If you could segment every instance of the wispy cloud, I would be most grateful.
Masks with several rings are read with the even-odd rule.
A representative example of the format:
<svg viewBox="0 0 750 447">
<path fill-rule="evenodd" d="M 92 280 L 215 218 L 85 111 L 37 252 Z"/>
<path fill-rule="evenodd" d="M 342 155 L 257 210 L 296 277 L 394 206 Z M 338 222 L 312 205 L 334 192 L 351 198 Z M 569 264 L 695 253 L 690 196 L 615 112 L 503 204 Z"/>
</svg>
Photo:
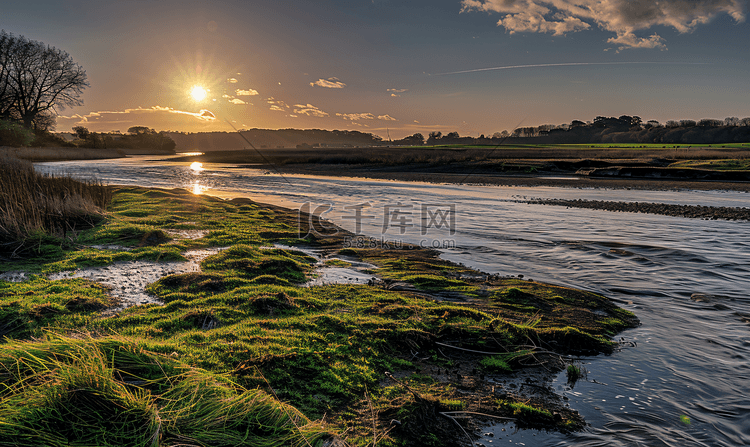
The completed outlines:
<svg viewBox="0 0 750 447">
<path fill-rule="evenodd" d="M 317 81 L 310 83 L 310 86 L 317 86 L 327 88 L 341 89 L 347 86 L 346 84 L 340 81 L 336 77 L 332 77 L 327 79 L 320 79 Z"/>
<path fill-rule="evenodd" d="M 138 114 L 146 114 L 165 113 L 189 116 L 192 117 L 203 120 L 212 120 L 217 118 L 208 110 L 204 109 L 199 112 L 191 112 L 174 109 L 169 107 L 157 106 L 153 106 L 149 108 L 131 108 L 120 111 L 106 111 L 92 112 L 83 115 L 79 114 L 68 116 L 58 116 L 57 119 L 78 119 L 82 123 L 89 122 L 90 119 L 95 118 L 101 118 L 107 116 L 127 115 Z"/>
<path fill-rule="evenodd" d="M 243 105 L 248 103 L 238 98 L 234 98 L 228 101 L 230 102 L 230 103 L 238 105 Z"/>
<path fill-rule="evenodd" d="M 284 102 L 285 101 L 274 99 L 276 98 L 271 97 L 266 99 L 266 102 L 270 105 L 274 105 L 279 107 L 280 108 L 289 108 L 291 107 Z"/>
<path fill-rule="evenodd" d="M 228 83 L 232 83 L 233 84 L 238 83 L 238 80 L 235 78 L 228 78 L 227 81 Z"/>
<path fill-rule="evenodd" d="M 238 89 L 234 91 L 237 96 L 254 96 L 259 95 L 258 91 L 251 89 L 241 90 L 243 89 Z"/>
<path fill-rule="evenodd" d="M 668 65 L 705 65 L 704 63 L 654 62 L 647 62 L 603 62 L 599 63 L 593 62 L 552 63 L 548 64 L 536 64 L 514 65 L 472 69 L 435 74 L 434 76 L 448 75 L 479 72 L 487 71 L 504 70 L 530 68 L 552 67 L 573 66 L 586 66 L 609 65 L 632 65 L 645 64 Z"/>
<path fill-rule="evenodd" d="M 386 114 L 387 115 L 381 115 L 377 117 L 379 119 L 377 120 L 393 121 L 397 121 L 396 119 Z"/>
<path fill-rule="evenodd" d="M 96 111 L 83 114 L 78 114 L 67 116 L 62 115 L 57 117 L 58 128 L 68 128 L 81 125 L 98 132 L 104 131 L 119 130 L 123 131 L 134 125 L 144 125 L 159 130 L 185 128 L 189 128 L 217 130 L 222 124 L 210 110 L 204 109 L 197 112 L 193 112 L 160 106 L 155 106 L 147 108 L 131 108 L 118 111 Z"/>
<path fill-rule="evenodd" d="M 298 104 L 294 106 L 294 114 L 299 115 L 305 115 L 315 117 L 320 117 L 320 118 L 329 116 L 329 114 L 310 104 L 302 105 Z"/>
<path fill-rule="evenodd" d="M 407 89 L 387 89 L 388 92 L 391 93 L 390 97 L 398 97 L 402 96 L 400 94 L 405 92 L 409 90 Z"/>
<path fill-rule="evenodd" d="M 618 45 L 620 50 L 628 48 L 666 48 L 664 39 L 656 33 L 646 37 L 637 37 L 636 31 L 646 30 L 659 26 L 671 27 L 681 33 L 691 32 L 698 26 L 709 22 L 718 15 L 727 14 L 738 22 L 744 21 L 747 0 L 607 0 L 461 0 L 462 12 L 479 11 L 503 14 L 496 24 L 505 28 L 511 34 L 518 32 L 538 32 L 559 35 L 590 29 L 593 23 L 602 29 L 615 33 L 615 37 L 610 38 L 608 42 Z"/>
<path fill-rule="evenodd" d="M 342 117 L 345 120 L 353 121 L 366 120 L 374 120 L 375 116 L 371 113 L 350 113 L 348 114 L 336 113 L 336 116 Z"/>
</svg>

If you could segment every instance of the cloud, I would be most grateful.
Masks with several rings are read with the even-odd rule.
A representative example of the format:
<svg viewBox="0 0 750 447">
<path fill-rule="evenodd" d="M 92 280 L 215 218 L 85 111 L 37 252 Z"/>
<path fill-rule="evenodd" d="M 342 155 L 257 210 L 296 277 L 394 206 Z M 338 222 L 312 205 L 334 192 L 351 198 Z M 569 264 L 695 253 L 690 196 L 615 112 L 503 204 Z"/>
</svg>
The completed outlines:
<svg viewBox="0 0 750 447">
<path fill-rule="evenodd" d="M 557 21 L 554 20 L 550 21 L 546 20 L 543 15 L 532 12 L 524 12 L 517 14 L 504 16 L 506 17 L 498 21 L 498 26 L 503 26 L 512 34 L 516 32 L 539 32 L 552 33 L 557 36 L 564 35 L 571 32 L 581 31 L 590 28 L 589 24 L 575 17 L 562 17 Z"/>
<path fill-rule="evenodd" d="M 253 89 L 241 90 L 243 89 L 237 89 L 234 93 L 238 96 L 254 96 L 259 95 L 258 91 L 257 91 Z"/>
<path fill-rule="evenodd" d="M 92 119 L 110 116 L 140 114 L 146 114 L 165 113 L 190 116 L 196 118 L 204 120 L 207 119 L 216 119 L 215 115 L 208 110 L 204 109 L 199 112 L 192 112 L 177 110 L 169 107 L 157 106 L 153 106 L 149 108 L 142 108 L 126 109 L 122 111 L 111 111 L 91 112 L 85 115 L 78 114 L 71 116 L 58 116 L 58 119 L 79 119 L 81 123 L 85 123 Z"/>
<path fill-rule="evenodd" d="M 188 128 L 198 130 L 225 130 L 219 128 L 222 124 L 211 111 L 204 109 L 197 112 L 191 112 L 160 106 L 154 106 L 147 108 L 134 108 L 117 111 L 98 111 L 68 116 L 57 116 L 58 128 L 68 128 L 79 125 L 83 125 L 96 132 L 106 132 L 114 130 L 124 131 L 128 128 L 137 125 L 144 125 L 158 130 L 173 129 L 183 129 Z"/>
<path fill-rule="evenodd" d="M 631 33 L 626 33 L 613 38 L 609 38 L 607 42 L 621 45 L 617 48 L 620 50 L 627 48 L 666 48 L 663 38 L 656 34 L 654 34 L 647 38 L 640 38 Z"/>
<path fill-rule="evenodd" d="M 227 81 L 228 83 L 232 83 L 233 84 L 238 83 L 238 80 L 235 78 L 228 78 Z"/>
<path fill-rule="evenodd" d="M 310 104 L 304 105 L 298 105 L 300 104 L 294 106 L 294 114 L 300 115 L 304 115 L 316 117 L 325 117 L 329 116 L 329 114 Z"/>
<path fill-rule="evenodd" d="M 356 113 L 346 114 L 336 113 L 336 116 L 340 116 L 345 120 L 353 121 L 364 120 L 374 120 L 375 116 L 371 113 Z"/>
<path fill-rule="evenodd" d="M 266 99 L 266 101 L 270 106 L 270 110 L 273 111 L 278 111 L 285 112 L 288 111 L 284 109 L 289 109 L 291 107 L 284 102 L 285 101 L 277 100 L 272 97 L 270 97 Z"/>
<path fill-rule="evenodd" d="M 240 105 L 246 104 L 248 103 L 240 99 L 236 98 L 233 99 L 229 100 L 230 103 Z"/>
<path fill-rule="evenodd" d="M 663 0 L 659 1 L 647 0 L 461 0 L 462 12 L 477 11 L 503 14 L 496 24 L 503 27 L 511 34 L 518 32 L 538 32 L 559 35 L 586 30 L 594 24 L 600 28 L 616 34 L 608 42 L 620 45 L 619 49 L 632 48 L 666 48 L 664 39 L 656 33 L 646 37 L 638 37 L 635 32 L 659 26 L 670 27 L 681 33 L 691 32 L 698 26 L 709 22 L 718 15 L 728 14 L 737 22 L 744 21 L 747 0 Z"/>
<path fill-rule="evenodd" d="M 381 115 L 377 117 L 379 119 L 377 120 L 393 121 L 397 121 L 396 119 L 386 114 L 387 115 Z"/>
<path fill-rule="evenodd" d="M 338 80 L 339 79 L 334 77 L 326 79 L 320 79 L 317 81 L 309 83 L 312 86 L 317 86 L 321 87 L 328 88 L 340 89 L 346 87 L 346 84 Z"/>
<path fill-rule="evenodd" d="M 403 93 L 409 90 L 407 89 L 387 89 L 387 91 L 391 93 L 390 97 L 399 97 L 401 96 L 400 93 Z"/>
</svg>

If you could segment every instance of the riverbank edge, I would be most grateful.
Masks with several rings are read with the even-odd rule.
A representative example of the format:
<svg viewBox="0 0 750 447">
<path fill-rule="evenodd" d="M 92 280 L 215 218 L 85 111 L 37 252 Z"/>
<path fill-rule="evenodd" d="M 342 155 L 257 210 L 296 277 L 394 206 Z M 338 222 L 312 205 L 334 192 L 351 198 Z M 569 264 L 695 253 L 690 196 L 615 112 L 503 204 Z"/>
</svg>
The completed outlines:
<svg viewBox="0 0 750 447">
<path fill-rule="evenodd" d="M 448 294 L 455 300 L 457 296 L 462 299 L 471 298 L 465 304 L 470 308 L 483 309 L 481 305 L 477 308 L 477 302 L 487 298 L 486 290 L 505 284 L 513 284 L 509 289 L 520 290 L 520 294 L 509 301 L 514 303 L 520 299 L 525 302 L 532 298 L 525 290 L 556 287 L 518 278 L 502 278 L 477 272 L 449 262 L 440 260 L 438 252 L 409 246 L 406 251 L 376 251 L 344 249 L 341 243 L 341 236 L 352 236 L 339 228 L 338 236 L 318 239 L 316 243 L 329 253 L 338 252 L 358 257 L 381 267 L 383 271 L 394 277 L 402 275 L 403 271 L 393 267 L 394 263 L 409 266 L 423 263 L 420 272 L 424 276 L 439 274 L 444 280 L 459 281 L 478 289 L 485 288 L 484 298 L 482 296 L 461 298 L 460 294 Z M 498 395 L 508 397 L 509 387 L 502 391 L 496 388 L 495 381 L 486 376 L 479 364 L 480 360 L 487 357 L 486 353 L 482 354 L 472 345 L 457 344 L 441 348 L 445 350 L 456 349 L 456 354 L 441 354 L 444 358 L 436 364 L 425 359 L 416 361 L 414 369 L 424 374 L 437 377 L 435 383 L 442 383 L 444 387 L 468 391 L 480 397 L 474 401 L 465 403 L 463 410 L 474 410 L 488 414 L 493 413 L 497 416 L 498 411 L 492 404 Z M 574 411 L 564 405 L 561 400 L 548 397 L 547 387 L 556 374 L 565 367 L 564 354 L 548 352 L 538 353 L 534 358 L 535 362 L 547 363 L 547 367 L 523 368 L 515 373 L 519 383 L 512 388 L 520 388 L 533 377 L 533 381 L 542 385 L 526 386 L 532 393 L 525 396 L 525 400 L 534 402 L 538 409 L 545 410 L 551 419 L 546 419 L 531 410 L 506 409 L 502 414 L 508 415 L 508 411 L 515 412 L 532 411 L 531 417 L 526 416 L 526 423 L 531 426 L 553 428 L 561 421 L 571 421 L 569 429 L 582 428 L 583 421 Z M 391 280 L 375 283 L 373 287 L 422 299 L 438 301 L 446 299 L 440 288 L 427 292 L 406 282 L 395 281 Z M 436 404 L 441 399 L 420 401 L 429 395 L 429 388 L 412 385 L 418 391 L 414 396 L 410 411 L 412 415 L 426 411 L 436 411 Z M 298 217 L 296 211 L 276 206 L 257 203 L 247 199 L 236 199 L 230 202 L 237 206 L 255 206 L 277 215 L 285 215 L 284 219 Z M 443 417 L 435 428 L 438 432 L 452 433 L 450 440 L 463 443 L 462 437 L 455 432 L 454 421 L 447 417 Z M 422 349 L 435 348 L 436 339 L 421 340 Z M 633 317 L 612 334 L 637 324 L 637 320 Z M 437 392 L 444 402 L 459 393 L 449 394 Z M 600 296 L 596 298 L 592 294 L 586 298 L 600 300 L 597 305 L 610 300 Z M 491 321 L 496 325 L 508 325 L 503 317 Z M 135 187 L 127 190 L 164 191 L 155 188 L 141 189 Z M 522 314 L 504 315 L 510 321 Z M 385 424 L 386 417 L 377 419 L 379 425 Z M 395 377 L 404 377 L 404 373 L 395 371 Z M 383 432 L 390 431 L 394 427 L 381 427 Z M 601 346 L 588 353 L 602 352 Z M 361 426 L 355 424 L 353 430 L 362 430 Z M 452 273 L 447 276 L 441 274 L 446 270 Z M 556 293 L 562 293 L 563 288 L 557 288 Z M 541 310 L 528 316 L 535 317 Z M 407 271 L 414 276 L 410 266 Z M 398 384 L 398 378 L 391 379 Z M 425 419 L 423 413 L 418 419 Z M 384 416 L 388 416 L 388 411 L 384 411 Z M 405 434 L 406 438 L 415 434 Z M 489 320 L 486 324 L 493 325 Z M 444 408 L 445 412 L 451 408 Z M 220 199 L 209 199 L 215 201 Z"/>
<path fill-rule="evenodd" d="M 293 174 L 370 179 L 443 184 L 460 184 L 490 186 L 525 187 L 557 187 L 587 189 L 614 189 L 662 191 L 691 190 L 711 191 L 718 190 L 750 192 L 750 182 L 684 179 L 676 178 L 620 178 L 613 176 L 594 177 L 578 175 L 573 172 L 549 173 L 512 173 L 504 174 L 481 172 L 428 172 L 410 171 L 402 167 L 397 170 L 383 168 L 367 170 L 355 165 L 294 165 L 272 166 L 247 165 L 242 167 L 253 169 L 261 169 L 282 174 Z"/>
</svg>

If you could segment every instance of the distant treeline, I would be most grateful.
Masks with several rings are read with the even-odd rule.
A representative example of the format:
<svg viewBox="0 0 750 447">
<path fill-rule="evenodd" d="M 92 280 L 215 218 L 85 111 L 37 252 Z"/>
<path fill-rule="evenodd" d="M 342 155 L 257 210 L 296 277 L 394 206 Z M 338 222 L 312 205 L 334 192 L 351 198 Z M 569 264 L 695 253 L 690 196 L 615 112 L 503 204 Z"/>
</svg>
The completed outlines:
<svg viewBox="0 0 750 447">
<path fill-rule="evenodd" d="M 325 147 L 370 147 L 384 144 L 381 137 L 368 133 L 364 133 L 359 131 L 310 129 L 306 130 L 298 129 L 285 129 L 273 130 L 256 128 L 241 131 L 242 136 L 235 132 L 205 132 L 195 133 L 169 132 L 168 135 L 176 142 L 177 150 L 185 152 L 196 150 L 204 151 L 227 150 L 249 148 L 248 141 L 258 149 Z"/>
<path fill-rule="evenodd" d="M 175 153 L 176 142 L 168 136 L 165 132 L 159 132 L 144 126 L 134 126 L 128 129 L 126 134 L 122 134 L 118 132 L 108 133 L 101 133 L 91 132 L 85 127 L 81 126 L 77 126 L 73 128 L 76 138 L 72 143 L 77 147 L 81 148 L 104 149 L 127 149 L 138 150 L 157 153 Z"/>
<path fill-rule="evenodd" d="M 570 123 L 558 125 L 548 124 L 532 127 L 521 127 L 509 132 L 505 130 L 489 136 L 482 135 L 478 137 L 460 136 L 458 132 L 431 132 L 426 139 L 421 132 L 398 140 L 387 141 L 374 134 L 348 130 L 294 129 L 271 130 L 267 129 L 251 129 L 241 131 L 242 136 L 235 132 L 205 132 L 199 133 L 165 132 L 176 143 L 177 151 L 211 151 L 249 148 L 248 141 L 258 149 L 334 147 L 338 148 L 384 146 L 459 145 L 536 144 L 639 143 L 690 144 L 705 144 L 750 142 L 750 118 L 741 118 L 732 117 L 721 120 L 713 119 L 669 121 L 663 124 L 653 120 L 643 122 L 640 117 L 623 115 L 619 117 L 607 117 L 599 116 L 588 122 L 574 120 Z"/>
<path fill-rule="evenodd" d="M 713 119 L 669 121 L 663 124 L 653 119 L 644 123 L 640 117 L 623 115 L 619 117 L 608 117 L 598 116 L 592 121 L 586 122 L 575 120 L 569 124 L 557 125 L 548 124 L 535 127 L 520 127 L 511 132 L 506 131 L 498 132 L 489 137 L 460 137 L 456 131 L 443 135 L 439 132 L 432 132 L 426 141 L 427 145 L 466 144 L 488 145 L 506 143 L 543 144 L 627 143 L 704 144 L 746 142 L 750 141 L 750 118 L 741 118 L 732 117 L 721 120 Z"/>
</svg>

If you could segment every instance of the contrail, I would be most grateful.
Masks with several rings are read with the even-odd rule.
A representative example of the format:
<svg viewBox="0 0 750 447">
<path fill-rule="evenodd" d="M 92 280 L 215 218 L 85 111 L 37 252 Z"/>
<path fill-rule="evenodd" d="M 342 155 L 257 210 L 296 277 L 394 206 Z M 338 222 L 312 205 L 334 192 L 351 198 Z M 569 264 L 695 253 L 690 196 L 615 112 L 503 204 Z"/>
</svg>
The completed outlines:
<svg viewBox="0 0 750 447">
<path fill-rule="evenodd" d="M 622 65 L 645 64 L 664 64 L 687 65 L 707 65 L 704 63 L 684 63 L 676 62 L 674 63 L 668 62 L 591 62 L 574 62 L 570 63 L 533 64 L 521 65 L 515 65 L 495 67 L 483 68 L 467 70 L 435 74 L 434 76 L 460 74 L 487 71 L 528 68 L 549 67 L 570 66 L 581 66 L 604 65 Z"/>
</svg>

